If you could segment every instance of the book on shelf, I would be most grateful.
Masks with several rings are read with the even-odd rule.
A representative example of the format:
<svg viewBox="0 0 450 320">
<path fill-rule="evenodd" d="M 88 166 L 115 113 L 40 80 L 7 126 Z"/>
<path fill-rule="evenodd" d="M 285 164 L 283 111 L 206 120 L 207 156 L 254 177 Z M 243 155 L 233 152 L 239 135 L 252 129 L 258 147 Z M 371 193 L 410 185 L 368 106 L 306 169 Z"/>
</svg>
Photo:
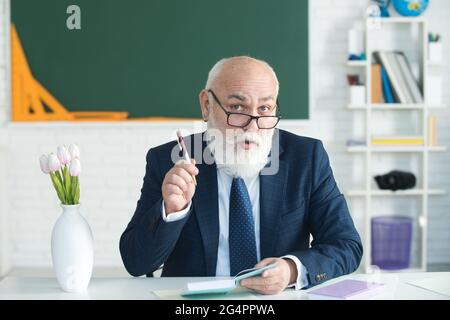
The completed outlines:
<svg viewBox="0 0 450 320">
<path fill-rule="evenodd" d="M 349 147 L 362 146 L 366 146 L 366 140 L 364 139 L 348 139 L 346 142 L 346 146 Z"/>
<path fill-rule="evenodd" d="M 371 140 L 371 144 L 375 146 L 387 146 L 400 145 L 398 146 L 406 145 L 410 145 L 419 146 L 424 145 L 424 138 L 421 136 L 372 136 Z"/>
<path fill-rule="evenodd" d="M 423 103 L 423 96 L 420 90 L 418 83 L 415 78 L 412 72 L 410 65 L 406 56 L 403 52 L 396 52 L 392 54 L 394 54 L 400 67 L 402 75 L 404 78 L 410 93 L 412 99 L 412 103 Z"/>
<path fill-rule="evenodd" d="M 383 92 L 386 103 L 395 103 L 412 104 L 423 103 L 423 96 L 418 83 L 414 76 L 406 55 L 402 52 L 398 51 L 376 51 L 374 54 L 374 60 L 381 65 L 381 73 Z"/>
<path fill-rule="evenodd" d="M 429 116 L 428 121 L 428 129 L 429 135 L 428 133 L 429 140 L 428 142 L 429 146 L 436 146 L 438 145 L 437 134 L 437 120 L 436 116 Z"/>
<path fill-rule="evenodd" d="M 380 104 L 384 102 L 383 95 L 382 86 L 381 65 L 379 64 L 373 64 L 371 67 L 371 93 L 372 91 L 371 97 L 372 103 L 375 103 Z"/>
<path fill-rule="evenodd" d="M 381 74 L 382 82 L 383 94 L 385 102 L 389 104 L 395 102 L 392 91 L 392 88 L 388 78 L 387 73 L 384 67 L 382 65 L 381 68 Z"/>
<path fill-rule="evenodd" d="M 407 86 L 405 79 L 402 74 L 400 67 L 396 58 L 396 53 L 392 52 L 384 52 L 383 55 L 385 55 L 388 62 L 390 66 L 390 70 L 388 73 L 388 77 L 390 72 L 392 72 L 391 78 L 395 78 L 396 82 L 392 81 L 394 85 L 394 89 L 398 97 L 398 100 L 402 103 L 409 104 L 413 103 L 413 99 Z"/>
<path fill-rule="evenodd" d="M 400 89 L 400 85 L 399 74 L 395 72 L 391 61 L 388 57 L 387 52 L 381 51 L 377 51 L 379 52 L 374 52 L 374 57 L 376 61 L 378 61 L 382 65 L 386 72 L 387 78 L 388 76 L 389 83 L 392 89 L 391 91 L 394 99 L 393 98 L 394 102 L 398 103 L 407 103 L 406 98 L 402 93 Z"/>
</svg>

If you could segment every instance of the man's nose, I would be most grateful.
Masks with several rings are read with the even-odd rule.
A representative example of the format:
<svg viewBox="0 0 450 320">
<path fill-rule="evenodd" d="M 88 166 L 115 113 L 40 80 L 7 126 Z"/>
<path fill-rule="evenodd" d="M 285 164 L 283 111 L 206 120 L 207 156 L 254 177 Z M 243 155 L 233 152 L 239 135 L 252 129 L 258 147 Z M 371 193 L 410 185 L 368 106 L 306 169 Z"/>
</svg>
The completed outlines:
<svg viewBox="0 0 450 320">
<path fill-rule="evenodd" d="M 257 122 L 257 119 L 253 118 L 247 126 L 243 128 L 245 130 L 243 131 L 253 132 L 257 132 L 259 130 Z"/>
</svg>

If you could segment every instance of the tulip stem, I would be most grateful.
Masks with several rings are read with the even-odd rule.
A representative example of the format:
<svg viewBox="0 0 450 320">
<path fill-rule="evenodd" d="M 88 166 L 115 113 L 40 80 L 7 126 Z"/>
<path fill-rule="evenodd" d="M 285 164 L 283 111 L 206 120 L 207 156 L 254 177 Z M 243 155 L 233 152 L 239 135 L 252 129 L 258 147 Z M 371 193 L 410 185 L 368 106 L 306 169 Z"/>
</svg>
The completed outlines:
<svg viewBox="0 0 450 320">
<path fill-rule="evenodd" d="M 78 180 L 78 177 L 74 176 L 71 176 L 71 198 L 73 202 L 73 204 L 78 204 L 77 201 L 76 196 Z"/>
<path fill-rule="evenodd" d="M 63 185 L 63 181 L 60 171 L 58 170 L 59 171 L 55 171 L 55 173 L 58 179 L 61 184 L 62 185 Z"/>
<path fill-rule="evenodd" d="M 78 204 L 79 203 L 80 193 L 79 178 L 78 176 L 74 176 L 74 183 L 72 187 L 73 193 L 73 202 L 74 204 Z"/>
<path fill-rule="evenodd" d="M 63 204 L 66 204 L 66 201 L 64 192 L 63 187 L 61 183 L 55 174 L 56 173 L 50 172 L 50 174 L 51 180 L 58 196 L 58 197 Z"/>
<path fill-rule="evenodd" d="M 71 191 L 71 178 L 69 172 L 69 171 L 66 165 L 65 164 L 62 168 L 64 181 L 64 185 L 66 194 L 66 198 L 68 202 L 68 204 L 73 204 L 73 201 Z"/>
</svg>

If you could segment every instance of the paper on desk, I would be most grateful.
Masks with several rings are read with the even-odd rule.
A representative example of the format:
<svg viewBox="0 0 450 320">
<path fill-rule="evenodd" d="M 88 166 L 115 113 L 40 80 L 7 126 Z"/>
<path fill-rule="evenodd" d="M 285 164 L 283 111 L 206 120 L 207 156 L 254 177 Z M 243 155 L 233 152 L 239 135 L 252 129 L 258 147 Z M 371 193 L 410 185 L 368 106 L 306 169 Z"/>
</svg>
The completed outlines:
<svg viewBox="0 0 450 320">
<path fill-rule="evenodd" d="M 166 300 L 205 300 L 203 299 L 212 300 L 226 300 L 230 299 L 243 300 L 253 300 L 258 299 L 257 297 L 245 288 L 238 288 L 227 294 L 213 294 L 194 296 L 185 297 L 181 296 L 183 290 L 181 289 L 156 290 L 151 292 L 161 299 Z"/>
<path fill-rule="evenodd" d="M 438 277 L 435 277 L 423 279 L 421 279 L 409 281 L 406 283 L 434 292 L 450 297 L 450 277 L 448 276 L 442 276 Z"/>
</svg>

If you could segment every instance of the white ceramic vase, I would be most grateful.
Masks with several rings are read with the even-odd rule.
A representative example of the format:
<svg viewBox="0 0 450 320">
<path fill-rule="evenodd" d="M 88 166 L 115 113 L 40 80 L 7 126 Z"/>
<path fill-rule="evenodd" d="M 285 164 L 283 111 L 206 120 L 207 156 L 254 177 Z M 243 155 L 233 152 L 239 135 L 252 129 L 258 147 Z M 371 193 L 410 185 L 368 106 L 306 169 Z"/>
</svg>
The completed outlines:
<svg viewBox="0 0 450 320">
<path fill-rule="evenodd" d="M 61 205 L 63 211 L 53 227 L 51 245 L 53 268 L 59 284 L 64 291 L 74 293 L 79 293 L 84 292 L 87 288 L 91 279 L 93 264 L 93 236 L 89 225 L 79 211 L 80 204 L 76 205 Z"/>
</svg>

